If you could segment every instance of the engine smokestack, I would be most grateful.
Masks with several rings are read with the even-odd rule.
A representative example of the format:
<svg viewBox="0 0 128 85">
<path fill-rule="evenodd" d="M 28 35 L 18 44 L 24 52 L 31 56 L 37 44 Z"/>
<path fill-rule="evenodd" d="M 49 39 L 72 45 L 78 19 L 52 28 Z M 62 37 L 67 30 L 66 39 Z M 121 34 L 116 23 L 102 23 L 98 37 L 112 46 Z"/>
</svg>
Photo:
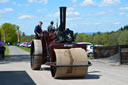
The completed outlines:
<svg viewBox="0 0 128 85">
<path fill-rule="evenodd" d="M 65 31 L 66 25 L 66 7 L 60 7 L 60 29 L 59 27 L 60 31 L 64 32 L 62 31 Z"/>
</svg>

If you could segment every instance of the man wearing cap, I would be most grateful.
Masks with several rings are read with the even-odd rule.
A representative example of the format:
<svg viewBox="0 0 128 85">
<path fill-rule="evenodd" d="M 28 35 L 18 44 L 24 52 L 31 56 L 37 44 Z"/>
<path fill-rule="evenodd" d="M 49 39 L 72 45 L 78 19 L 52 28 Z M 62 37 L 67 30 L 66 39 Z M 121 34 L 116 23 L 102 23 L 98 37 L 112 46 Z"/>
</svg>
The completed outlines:
<svg viewBox="0 0 128 85">
<path fill-rule="evenodd" d="M 42 34 L 42 29 L 41 29 L 43 22 L 40 21 L 38 25 L 36 26 L 34 31 L 35 33 L 35 39 L 40 39 L 40 37 Z"/>
</svg>

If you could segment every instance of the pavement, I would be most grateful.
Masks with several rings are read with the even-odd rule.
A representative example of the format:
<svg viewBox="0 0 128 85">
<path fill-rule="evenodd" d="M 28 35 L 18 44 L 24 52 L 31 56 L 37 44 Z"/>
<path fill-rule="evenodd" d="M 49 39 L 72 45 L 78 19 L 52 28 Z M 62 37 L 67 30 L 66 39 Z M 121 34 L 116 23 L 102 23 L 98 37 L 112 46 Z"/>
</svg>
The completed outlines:
<svg viewBox="0 0 128 85">
<path fill-rule="evenodd" d="M 21 49 L 14 46 L 9 46 L 10 54 L 9 56 L 4 59 L 6 60 L 1 60 L 0 63 L 0 85 L 128 85 L 128 65 L 113 65 L 105 63 L 100 62 L 97 60 L 91 60 L 91 61 L 93 65 L 90 67 L 89 68 L 88 73 L 84 78 L 80 78 L 60 79 L 55 79 L 51 76 L 50 67 L 48 66 L 42 65 L 41 70 L 37 71 L 35 71 L 31 70 L 30 63 L 30 57 L 28 52 L 21 50 Z"/>
</svg>

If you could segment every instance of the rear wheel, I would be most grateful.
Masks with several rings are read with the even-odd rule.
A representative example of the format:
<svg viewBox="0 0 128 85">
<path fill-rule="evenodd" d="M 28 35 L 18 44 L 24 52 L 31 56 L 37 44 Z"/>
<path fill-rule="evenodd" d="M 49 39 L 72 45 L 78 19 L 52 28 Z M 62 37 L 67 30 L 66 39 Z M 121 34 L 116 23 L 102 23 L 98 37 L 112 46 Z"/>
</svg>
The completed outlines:
<svg viewBox="0 0 128 85">
<path fill-rule="evenodd" d="M 41 52 L 43 52 L 41 40 L 33 40 L 32 42 L 30 54 L 31 54 L 31 68 L 34 70 L 40 70 L 42 62 L 44 62 L 43 56 L 42 55 L 43 53 Z"/>
<path fill-rule="evenodd" d="M 93 57 L 93 53 L 89 53 L 88 56 L 89 57 Z"/>
</svg>

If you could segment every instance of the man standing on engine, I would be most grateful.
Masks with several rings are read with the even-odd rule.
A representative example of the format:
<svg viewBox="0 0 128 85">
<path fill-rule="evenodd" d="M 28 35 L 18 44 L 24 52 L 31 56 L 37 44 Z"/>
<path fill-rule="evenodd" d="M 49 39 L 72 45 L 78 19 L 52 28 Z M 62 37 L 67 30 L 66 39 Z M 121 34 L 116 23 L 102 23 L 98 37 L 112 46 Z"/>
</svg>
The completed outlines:
<svg viewBox="0 0 128 85">
<path fill-rule="evenodd" d="M 55 29 L 54 25 L 53 27 L 54 22 L 52 21 L 51 21 L 49 26 L 48 27 L 48 32 L 50 33 L 54 33 Z"/>
<path fill-rule="evenodd" d="M 41 29 L 43 22 L 40 21 L 38 25 L 36 26 L 34 31 L 35 33 L 35 39 L 40 39 L 40 37 L 42 34 L 42 29 Z"/>
</svg>

